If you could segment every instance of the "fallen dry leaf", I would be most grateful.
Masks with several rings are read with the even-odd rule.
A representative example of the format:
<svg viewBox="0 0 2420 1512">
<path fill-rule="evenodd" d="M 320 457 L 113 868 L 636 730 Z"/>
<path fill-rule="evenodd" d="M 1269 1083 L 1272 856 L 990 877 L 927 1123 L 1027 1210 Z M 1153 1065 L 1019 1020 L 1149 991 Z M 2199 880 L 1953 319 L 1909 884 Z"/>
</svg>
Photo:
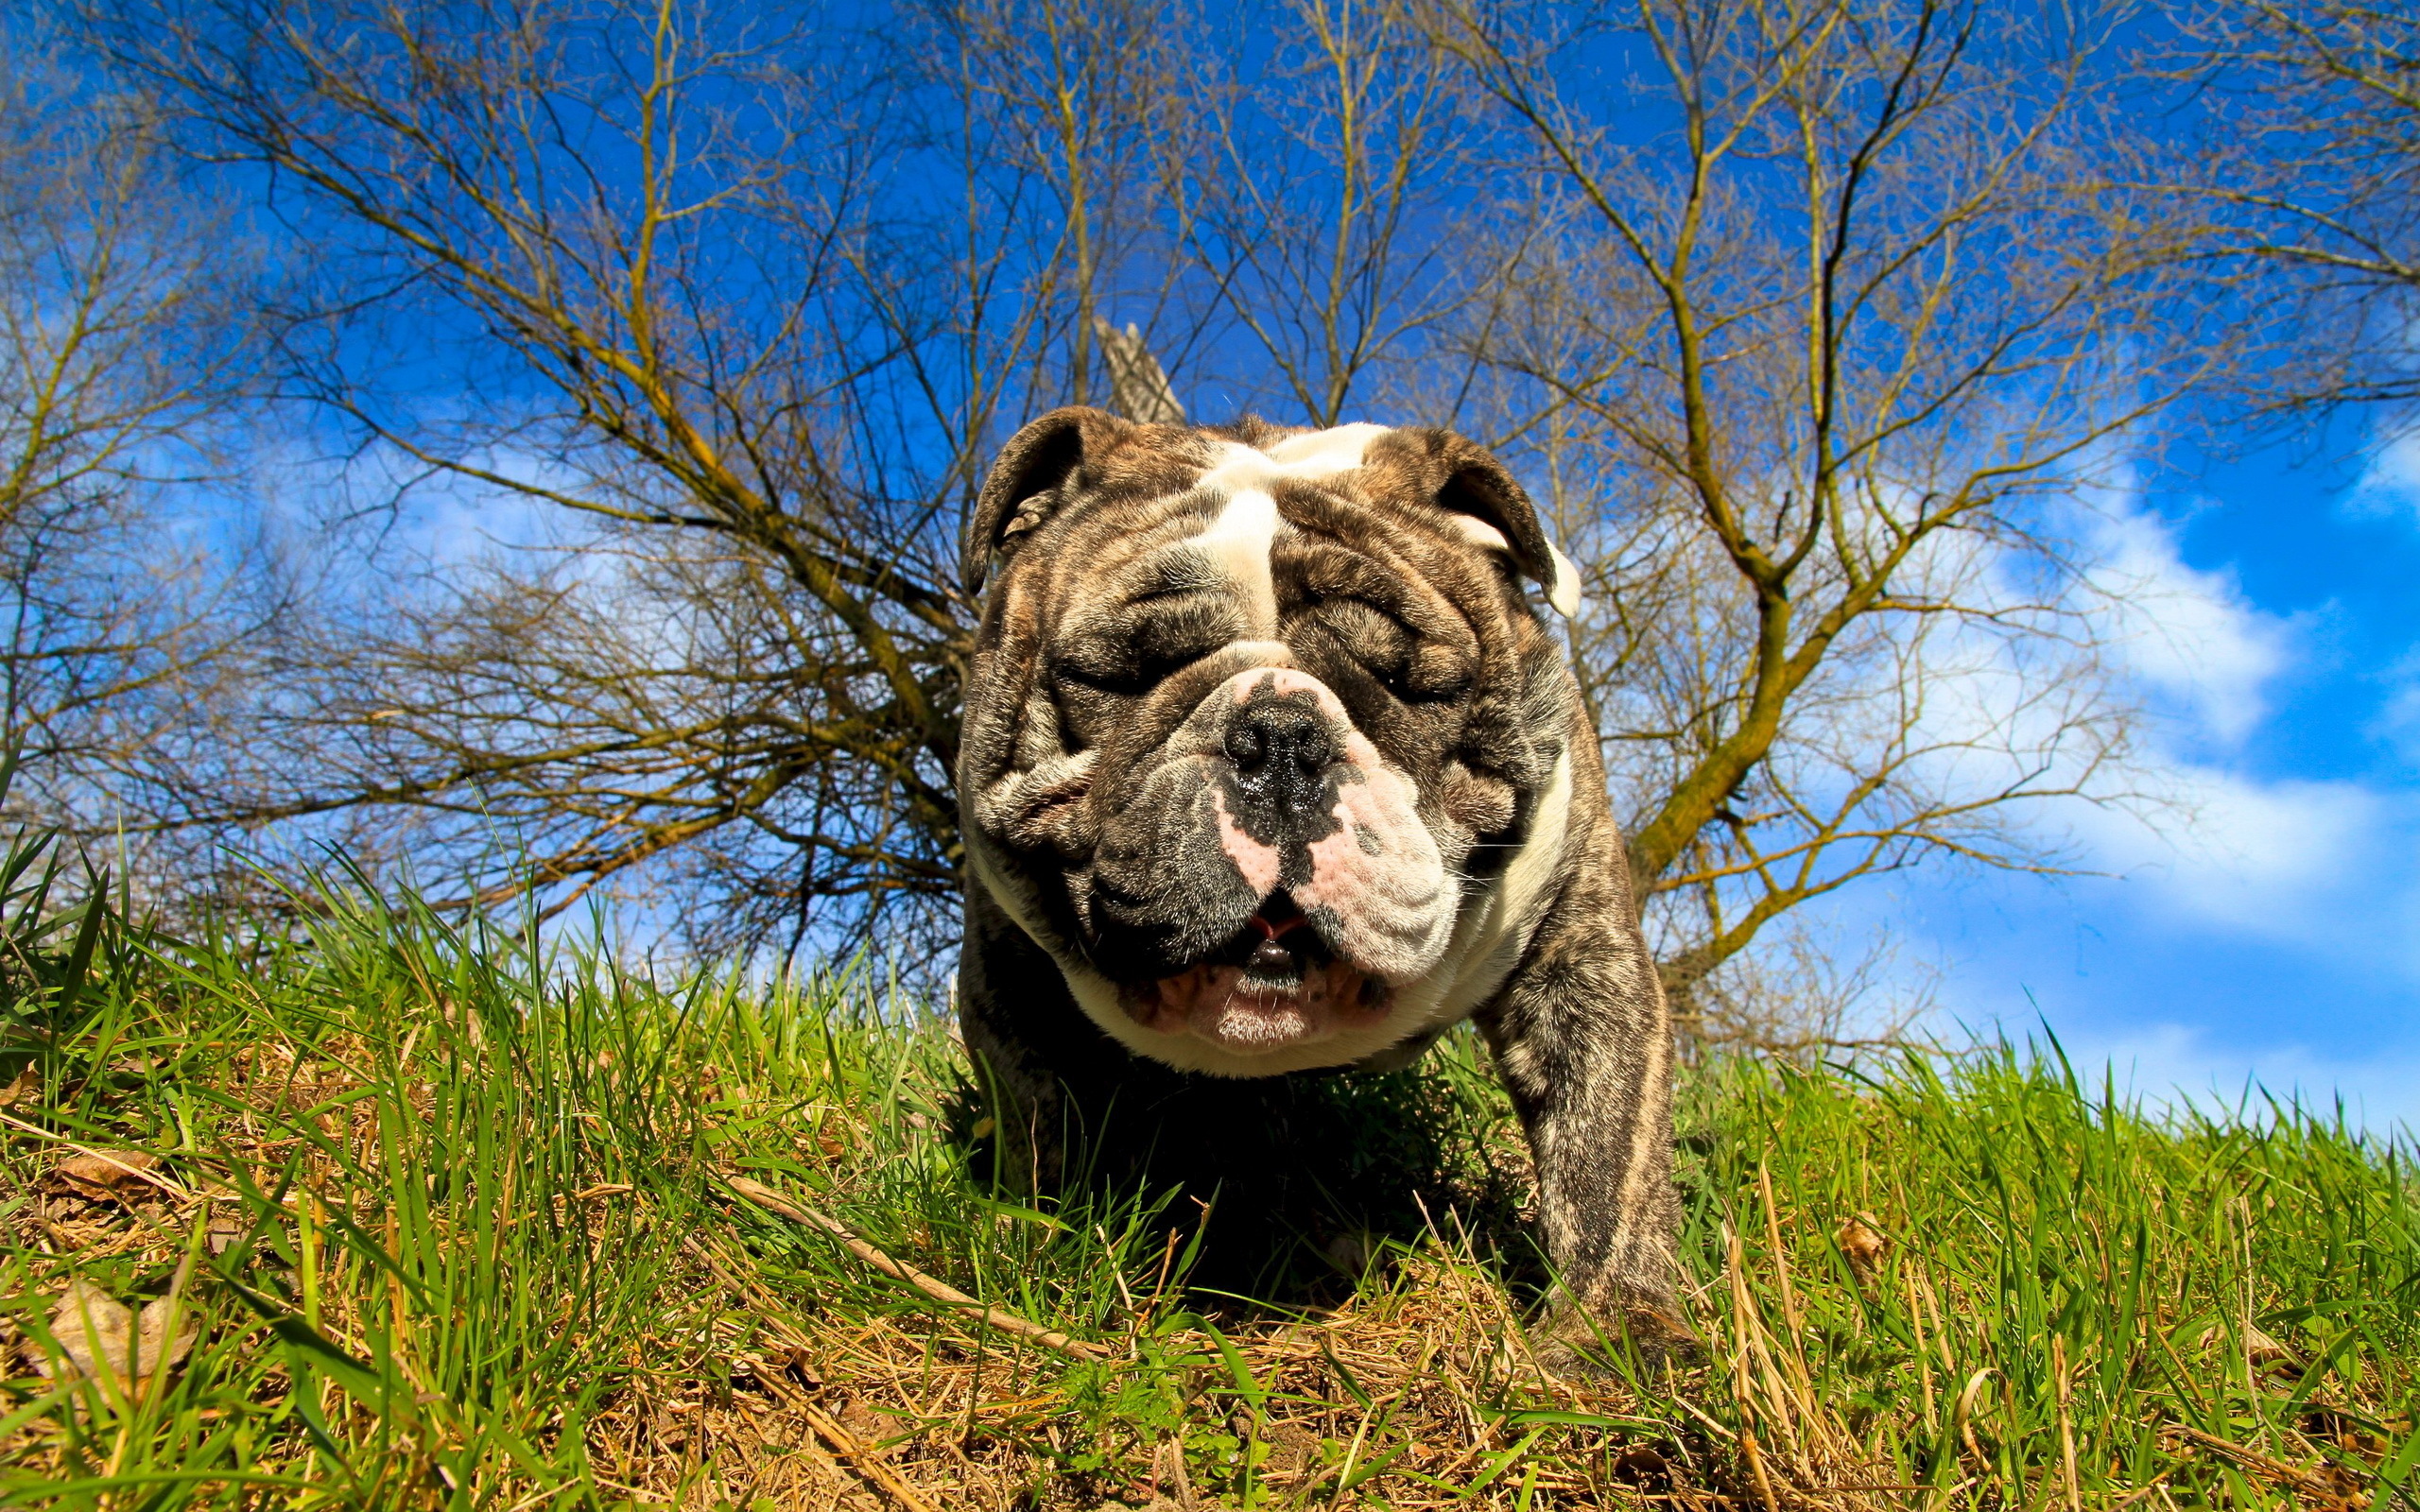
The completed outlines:
<svg viewBox="0 0 2420 1512">
<path fill-rule="evenodd" d="M 205 1242 L 211 1255 L 215 1257 L 222 1256 L 247 1232 L 247 1226 L 243 1219 L 232 1213 L 218 1212 L 211 1216 L 205 1235 Z"/>
<path fill-rule="evenodd" d="M 2298 1366 L 2301 1362 L 2293 1350 L 2255 1325 L 2248 1325 L 2242 1339 L 2251 1362 L 2256 1368 L 2281 1366 Z M 2197 1340 L 2198 1348 L 2206 1351 L 2227 1343 L 2227 1335 L 2220 1326 L 2214 1324 L 2204 1331 Z"/>
<path fill-rule="evenodd" d="M 199 1334 L 190 1309 L 180 1309 L 173 1295 L 149 1301 L 139 1314 L 95 1287 L 79 1280 L 72 1284 L 50 1317 L 49 1331 L 63 1361 L 30 1340 L 23 1349 L 27 1361 L 40 1375 L 51 1379 L 63 1369 L 74 1374 L 123 1383 L 134 1390 L 163 1368 L 172 1368 L 188 1355 Z M 168 1337 L 172 1322 L 180 1325 L 175 1338 Z"/>
<path fill-rule="evenodd" d="M 1887 1253 L 1890 1243 L 1876 1226 L 1879 1223 L 1871 1212 L 1859 1211 L 1844 1221 L 1836 1235 L 1836 1240 L 1858 1278 L 1862 1280 L 1878 1265 Z"/>
<path fill-rule="evenodd" d="M 4 1088 L 0 1088 L 0 1108 L 11 1107 L 30 1097 L 39 1085 L 36 1062 L 29 1060 Z"/>
<path fill-rule="evenodd" d="M 804 1345 L 793 1343 L 780 1349 L 777 1356 L 781 1362 L 785 1374 L 797 1383 L 812 1390 L 820 1390 L 824 1383 L 815 1367 L 815 1358 Z"/>
<path fill-rule="evenodd" d="M 1634 1445 L 1622 1451 L 1614 1460 L 1610 1468 L 1615 1479 L 1651 1494 L 1668 1492 L 1672 1487 L 1673 1478 L 1669 1463 L 1653 1448 L 1644 1445 Z"/>
<path fill-rule="evenodd" d="M 74 1156 L 56 1167 L 53 1174 L 62 1182 L 89 1197 L 103 1198 L 116 1195 L 123 1187 L 149 1185 L 143 1175 L 161 1164 L 157 1157 L 144 1152 L 128 1150 L 103 1150 Z"/>
</svg>

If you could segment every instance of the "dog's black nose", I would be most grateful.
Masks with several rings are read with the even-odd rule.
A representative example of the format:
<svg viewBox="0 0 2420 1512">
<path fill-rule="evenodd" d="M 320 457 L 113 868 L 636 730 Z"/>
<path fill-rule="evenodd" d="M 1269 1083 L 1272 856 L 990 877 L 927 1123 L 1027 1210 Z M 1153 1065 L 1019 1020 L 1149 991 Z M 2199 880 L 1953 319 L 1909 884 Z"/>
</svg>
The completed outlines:
<svg viewBox="0 0 2420 1512">
<path fill-rule="evenodd" d="M 1225 735 L 1225 749 L 1246 787 L 1263 791 L 1259 795 L 1282 807 L 1294 807 L 1314 800 L 1322 789 L 1324 773 L 1335 758 L 1334 745 L 1315 713 L 1295 704 L 1271 701 L 1250 705 L 1237 715 Z"/>
</svg>

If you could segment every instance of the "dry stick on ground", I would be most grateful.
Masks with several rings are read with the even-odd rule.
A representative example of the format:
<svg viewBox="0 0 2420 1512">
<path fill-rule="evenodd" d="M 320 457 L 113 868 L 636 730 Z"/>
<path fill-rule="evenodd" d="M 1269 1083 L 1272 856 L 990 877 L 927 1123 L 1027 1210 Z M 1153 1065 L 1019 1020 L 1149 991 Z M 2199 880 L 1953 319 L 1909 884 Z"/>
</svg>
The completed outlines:
<svg viewBox="0 0 2420 1512">
<path fill-rule="evenodd" d="M 896 1261 L 827 1214 L 791 1200 L 746 1177 L 731 1177 L 726 1183 L 744 1197 L 789 1221 L 831 1234 L 862 1263 L 943 1305 L 976 1311 L 990 1327 L 1080 1359 L 1104 1359 L 1108 1352 L 1101 1346 L 1074 1338 L 983 1302 L 922 1271 Z"/>
<path fill-rule="evenodd" d="M 819 1436 L 850 1465 L 912 1512 L 937 1512 L 936 1508 L 879 1460 L 873 1452 L 830 1417 L 812 1405 L 801 1402 L 797 1408 Z"/>
<path fill-rule="evenodd" d="M 815 1434 L 828 1444 L 833 1453 L 814 1452 L 842 1474 L 855 1473 L 913 1512 L 938 1512 L 934 1506 L 879 1459 L 868 1447 L 786 1384 L 775 1387 L 769 1379 L 767 1385 L 802 1414 Z M 782 1305 L 762 1285 L 735 1276 L 694 1235 L 683 1238 L 682 1246 L 703 1263 L 725 1284 L 767 1308 L 767 1320 L 795 1341 L 801 1336 L 784 1321 Z"/>
<path fill-rule="evenodd" d="M 2315 1496 L 2342 1495 L 2344 1487 L 2331 1484 L 2327 1478 L 2305 1469 L 2283 1462 L 2251 1449 L 2182 1423 L 2171 1423 L 2169 1429 L 2194 1444 L 2229 1459 L 2244 1469 L 2280 1484 L 2300 1494 Z"/>
</svg>

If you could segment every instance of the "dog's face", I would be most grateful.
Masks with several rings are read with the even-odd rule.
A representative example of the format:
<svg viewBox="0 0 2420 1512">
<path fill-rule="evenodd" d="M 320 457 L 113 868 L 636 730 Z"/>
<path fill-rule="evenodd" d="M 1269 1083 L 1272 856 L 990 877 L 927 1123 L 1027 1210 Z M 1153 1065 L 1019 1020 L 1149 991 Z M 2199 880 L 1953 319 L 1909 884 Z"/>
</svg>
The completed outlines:
<svg viewBox="0 0 2420 1512">
<path fill-rule="evenodd" d="M 1012 438 L 980 497 L 966 548 L 969 589 L 993 576 L 970 686 L 959 783 L 974 877 L 1057 960 L 1086 1014 L 1132 1049 L 1184 1068 L 1250 1075 L 1358 1061 L 1469 1009 L 1558 865 L 1571 782 L 1561 654 L 1525 591 L 1536 582 L 1568 613 L 1578 584 L 1517 485 L 1487 454 L 1448 433 L 1359 425 L 1321 432 L 1141 426 L 1079 408 L 1053 412 Z"/>
</svg>

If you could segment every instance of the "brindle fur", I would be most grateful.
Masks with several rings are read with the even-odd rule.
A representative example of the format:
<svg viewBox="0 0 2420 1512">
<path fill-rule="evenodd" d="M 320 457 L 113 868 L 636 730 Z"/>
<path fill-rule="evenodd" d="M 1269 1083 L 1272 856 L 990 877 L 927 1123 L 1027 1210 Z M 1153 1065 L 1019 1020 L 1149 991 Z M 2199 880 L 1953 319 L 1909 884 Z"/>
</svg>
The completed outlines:
<svg viewBox="0 0 2420 1512">
<path fill-rule="evenodd" d="M 1550 580 L 1553 556 L 1520 487 L 1486 454 L 1449 433 L 1403 429 L 1372 445 L 1360 469 L 1329 485 L 1275 490 L 1282 513 L 1303 538 L 1275 558 L 1287 639 L 1299 664 L 1333 687 L 1379 750 L 1418 783 L 1420 816 L 1478 905 L 1528 835 L 1560 757 L 1569 761 L 1570 807 L 1532 924 L 1498 988 L 1471 1008 L 1524 1123 L 1534 1158 L 1544 1245 L 1564 1285 L 1586 1312 L 1652 1347 L 1686 1339 L 1671 1292 L 1678 1210 L 1670 1177 L 1670 1036 L 1658 982 L 1641 935 L 1594 735 L 1559 640 L 1530 602 L 1521 579 Z M 1224 882 L 1213 864 L 1136 842 L 1117 797 L 1226 667 L 1182 665 L 1155 679 L 1150 659 L 1231 639 L 1215 605 L 1190 604 L 1173 625 L 1119 607 L 1144 584 L 1123 575 L 1150 544 L 1200 525 L 1182 502 L 1219 438 L 1263 447 L 1290 433 L 1251 422 L 1227 430 L 1132 425 L 1097 411 L 1072 409 L 1028 425 L 1003 453 L 970 524 L 969 589 L 994 574 L 971 672 L 959 785 L 977 866 L 969 885 L 959 991 L 964 1036 L 998 1130 L 998 1159 L 1011 1179 L 1046 1189 L 1154 1141 L 1220 1147 L 1237 1160 L 1286 1160 L 1282 1133 L 1254 1118 L 1247 1083 L 1174 1070 L 1130 1052 L 1086 1017 L 1062 969 L 1134 973 L 1098 926 L 1098 894 L 1167 918 L 1150 939 L 1177 941 Z M 1502 534 L 1510 554 L 1473 543 L 1452 515 L 1476 516 Z M 1440 1024 L 1363 1066 L 1408 1063 L 1447 1024 Z M 1342 593 L 1383 597 L 1392 619 L 1329 602 Z"/>
</svg>

